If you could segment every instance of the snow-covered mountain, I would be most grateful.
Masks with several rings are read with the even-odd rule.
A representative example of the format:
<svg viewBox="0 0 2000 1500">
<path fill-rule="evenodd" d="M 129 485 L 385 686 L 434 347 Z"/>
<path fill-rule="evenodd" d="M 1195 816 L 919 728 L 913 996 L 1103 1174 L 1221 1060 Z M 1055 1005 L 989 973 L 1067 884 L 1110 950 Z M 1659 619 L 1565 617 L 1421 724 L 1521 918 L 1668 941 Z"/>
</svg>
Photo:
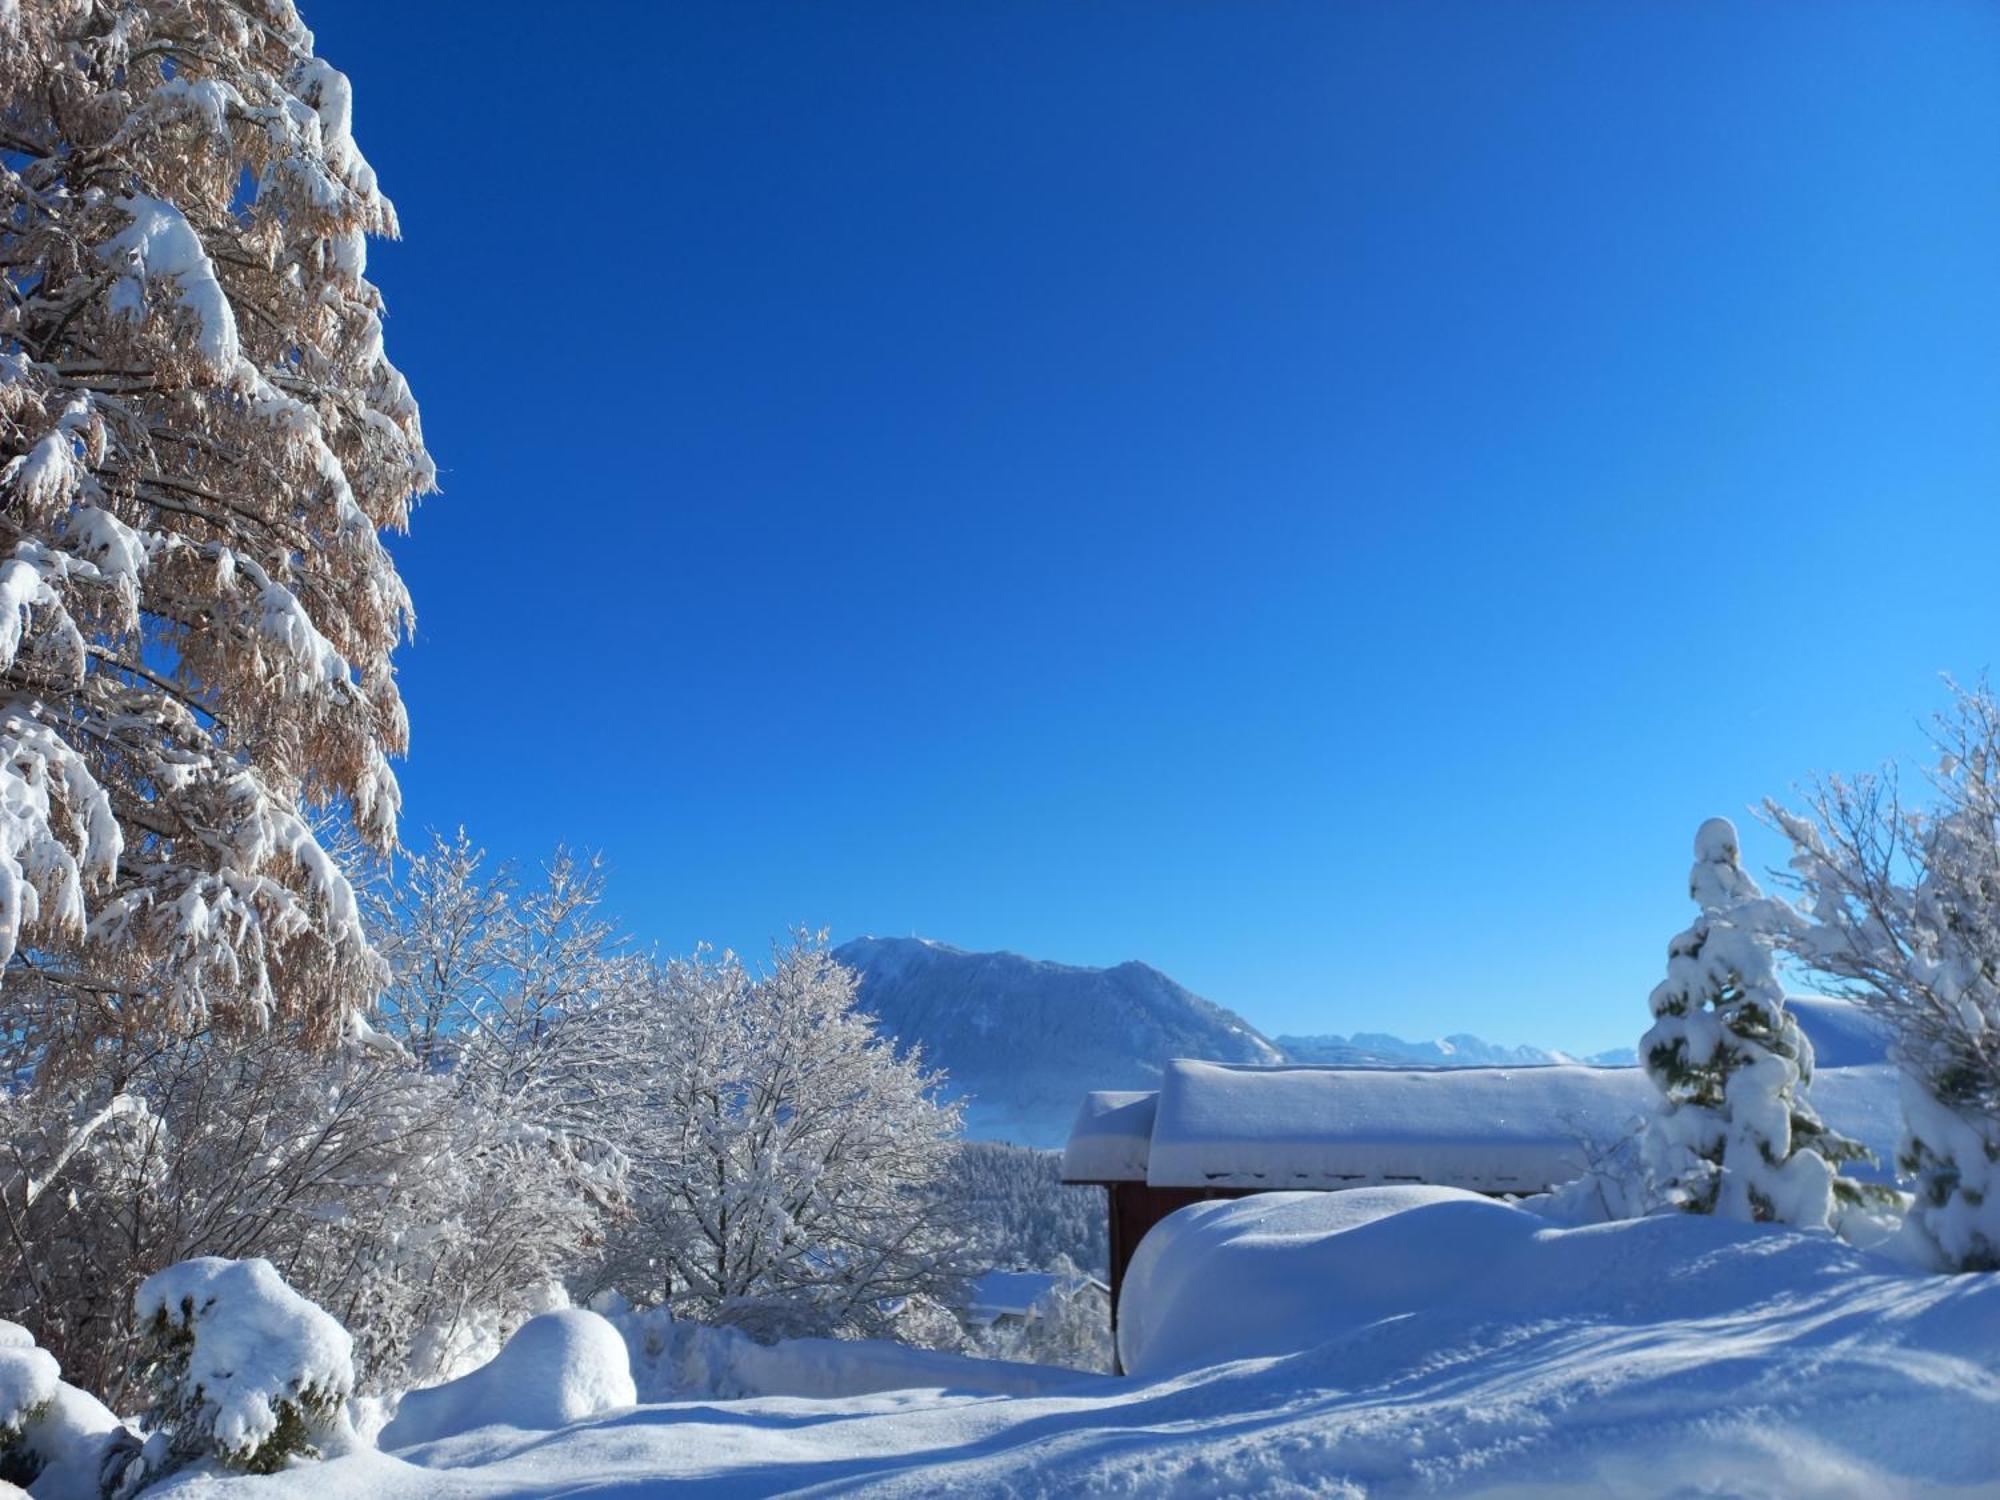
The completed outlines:
<svg viewBox="0 0 2000 1500">
<path fill-rule="evenodd" d="M 1284 1060 L 1281 1051 L 1239 1016 L 1202 998 L 1146 964 L 1131 961 L 1107 969 L 1070 966 L 1003 952 L 975 953 L 922 939 L 865 937 L 840 946 L 834 957 L 861 974 L 861 1003 L 903 1046 L 920 1045 L 928 1062 L 948 1072 L 953 1092 L 966 1098 L 968 1135 L 1050 1147 L 1062 1145 L 1083 1094 L 1090 1089 L 1155 1088 L 1164 1062 L 1179 1056 L 1266 1064 Z"/>
<path fill-rule="evenodd" d="M 1134 961 L 1103 969 L 1073 966 L 1003 952 L 975 953 L 925 939 L 864 937 L 840 946 L 834 956 L 862 976 L 862 1004 L 903 1046 L 920 1045 L 928 1062 L 948 1072 L 953 1093 L 966 1099 L 968 1135 L 1047 1147 L 1062 1145 L 1082 1095 L 1091 1089 L 1154 1088 L 1163 1064 L 1176 1056 L 1251 1063 L 1310 1062 L 1379 1067 L 1525 1065 L 1580 1061 L 1609 1065 L 1632 1063 L 1630 1048 L 1583 1058 L 1530 1046 L 1506 1047 L 1463 1034 L 1421 1043 L 1375 1033 L 1265 1038 L 1242 1017 L 1193 993 L 1156 969 Z"/>
<path fill-rule="evenodd" d="M 1282 1035 L 1274 1041 L 1293 1061 L 1354 1066 L 1404 1067 L 1525 1066 L 1570 1063 L 1583 1063 L 1601 1066 L 1624 1066 L 1636 1063 L 1634 1048 L 1620 1048 L 1582 1056 L 1528 1045 L 1512 1046 L 1491 1043 L 1470 1034 L 1455 1034 L 1437 1040 L 1411 1041 L 1381 1033 L 1356 1033 L 1352 1035 Z"/>
</svg>

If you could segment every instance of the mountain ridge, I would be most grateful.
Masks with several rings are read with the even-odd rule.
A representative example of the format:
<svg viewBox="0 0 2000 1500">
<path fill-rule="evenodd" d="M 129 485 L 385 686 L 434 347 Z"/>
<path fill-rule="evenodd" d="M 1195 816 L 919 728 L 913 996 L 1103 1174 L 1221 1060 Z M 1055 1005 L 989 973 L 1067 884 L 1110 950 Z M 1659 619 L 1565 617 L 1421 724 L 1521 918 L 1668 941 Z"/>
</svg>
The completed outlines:
<svg viewBox="0 0 2000 1500">
<path fill-rule="evenodd" d="M 1256 1064 L 1315 1062 L 1378 1067 L 1526 1066 L 1568 1061 L 1630 1062 L 1630 1053 L 1580 1058 L 1535 1047 L 1503 1047 L 1467 1034 L 1414 1043 L 1384 1033 L 1267 1037 L 1239 1014 L 1188 990 L 1158 969 L 1135 959 L 1105 967 L 1068 964 L 1005 951 L 979 952 L 925 938 L 864 936 L 839 945 L 832 955 L 860 976 L 861 1007 L 903 1048 L 919 1048 L 927 1065 L 945 1070 L 948 1096 L 965 1102 L 967 1136 L 1048 1147 L 1061 1145 L 1083 1094 L 1094 1089 L 1155 1088 L 1165 1062 L 1177 1056 Z"/>
</svg>

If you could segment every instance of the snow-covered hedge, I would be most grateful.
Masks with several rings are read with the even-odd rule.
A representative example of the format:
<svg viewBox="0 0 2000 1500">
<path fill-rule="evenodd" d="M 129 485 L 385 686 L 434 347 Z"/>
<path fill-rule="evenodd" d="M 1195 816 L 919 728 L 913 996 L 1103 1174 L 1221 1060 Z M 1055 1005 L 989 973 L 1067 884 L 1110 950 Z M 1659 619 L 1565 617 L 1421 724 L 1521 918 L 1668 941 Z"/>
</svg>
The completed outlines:
<svg viewBox="0 0 2000 1500">
<path fill-rule="evenodd" d="M 285 1284 L 268 1260 L 203 1257 L 172 1265 L 145 1280 L 135 1296 L 135 1311 L 145 1335 L 144 1378 L 152 1393 L 154 1438 L 148 1442 L 147 1464 L 155 1474 L 211 1455 L 229 1467 L 272 1473 L 297 1455 L 311 1455 L 338 1429 L 354 1380 L 351 1339 L 339 1322 Z"/>
</svg>

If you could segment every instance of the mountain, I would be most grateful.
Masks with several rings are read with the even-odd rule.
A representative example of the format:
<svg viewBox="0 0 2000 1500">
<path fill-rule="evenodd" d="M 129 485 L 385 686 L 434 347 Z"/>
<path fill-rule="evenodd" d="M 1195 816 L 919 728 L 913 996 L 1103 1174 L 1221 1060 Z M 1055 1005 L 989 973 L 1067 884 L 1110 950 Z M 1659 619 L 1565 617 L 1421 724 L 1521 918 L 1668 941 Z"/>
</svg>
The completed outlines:
<svg viewBox="0 0 2000 1500">
<path fill-rule="evenodd" d="M 1339 1035 L 1281 1036 L 1275 1039 L 1278 1046 L 1294 1061 L 1369 1067 L 1400 1067 L 1531 1066 L 1564 1063 L 1583 1063 L 1601 1066 L 1627 1066 L 1637 1062 L 1633 1048 L 1623 1048 L 1582 1056 L 1530 1046 L 1508 1046 L 1490 1043 L 1469 1034 L 1455 1034 L 1438 1040 L 1411 1042 L 1387 1034 L 1358 1033 L 1345 1037 Z"/>
<path fill-rule="evenodd" d="M 952 1096 L 965 1099 L 968 1136 L 1045 1147 L 1062 1145 L 1083 1094 L 1094 1089 L 1148 1089 L 1157 1086 L 1163 1063 L 1178 1056 L 1267 1065 L 1289 1061 L 1368 1067 L 1526 1066 L 1568 1062 L 1626 1066 L 1635 1060 L 1630 1048 L 1580 1057 L 1530 1046 L 1506 1047 L 1464 1034 L 1418 1043 L 1379 1033 L 1265 1037 L 1237 1014 L 1204 999 L 1142 962 L 1090 969 L 1001 952 L 976 953 L 924 939 L 863 937 L 842 945 L 833 955 L 861 976 L 861 1004 L 901 1046 L 920 1046 L 929 1065 L 946 1070 Z"/>
<path fill-rule="evenodd" d="M 840 946 L 833 956 L 861 976 L 861 1005 L 903 1046 L 920 1046 L 927 1062 L 948 1072 L 952 1093 L 967 1100 L 967 1134 L 1048 1148 L 1062 1145 L 1083 1093 L 1093 1089 L 1143 1089 L 1156 1087 L 1163 1063 L 1178 1056 L 1253 1063 L 1283 1062 L 1283 1053 L 1239 1016 L 1202 998 L 1147 965 L 1132 961 L 1108 968 L 1087 968 L 1031 959 L 1007 952 L 974 953 L 922 939 L 864 937 Z"/>
</svg>

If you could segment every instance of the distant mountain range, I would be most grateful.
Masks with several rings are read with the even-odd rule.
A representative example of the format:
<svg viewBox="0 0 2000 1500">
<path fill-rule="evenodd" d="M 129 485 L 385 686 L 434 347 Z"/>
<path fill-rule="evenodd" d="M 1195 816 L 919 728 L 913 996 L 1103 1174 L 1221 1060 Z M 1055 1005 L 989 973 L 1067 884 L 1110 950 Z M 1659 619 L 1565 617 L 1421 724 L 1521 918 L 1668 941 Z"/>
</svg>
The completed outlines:
<svg viewBox="0 0 2000 1500">
<path fill-rule="evenodd" d="M 1032 959 L 1009 953 L 974 953 L 925 939 L 867 937 L 843 944 L 834 956 L 861 976 L 861 1003 L 901 1045 L 920 1047 L 928 1064 L 945 1069 L 952 1093 L 965 1100 L 968 1135 L 1050 1148 L 1062 1144 L 1083 1093 L 1093 1089 L 1144 1089 L 1156 1086 L 1164 1063 L 1177 1056 L 1260 1064 L 1296 1061 L 1379 1067 L 1525 1065 L 1575 1061 L 1610 1064 L 1632 1062 L 1630 1049 L 1583 1058 L 1532 1047 L 1502 1047 L 1465 1034 L 1419 1043 L 1381 1034 L 1267 1038 L 1234 1012 L 1204 999 L 1142 962 L 1095 969 Z"/>
<path fill-rule="evenodd" d="M 861 1003 L 900 1044 L 920 1047 L 927 1062 L 948 1072 L 953 1093 L 967 1100 L 967 1134 L 1041 1147 L 1061 1145 L 1083 1094 L 1092 1089 L 1153 1088 L 1167 1059 L 1188 1056 L 1249 1063 L 1283 1062 L 1283 1053 L 1239 1016 L 1192 993 L 1155 969 L 1135 961 L 1100 969 L 1057 964 L 1008 953 L 974 953 L 919 938 L 866 938 L 841 945 L 833 956 L 862 976 Z"/>
<path fill-rule="evenodd" d="M 1602 1066 L 1628 1066 L 1637 1063 L 1635 1050 L 1627 1047 L 1582 1056 L 1530 1046 L 1508 1046 L 1490 1043 L 1472 1035 L 1456 1034 L 1432 1041 L 1408 1041 L 1382 1033 L 1358 1033 L 1347 1037 L 1337 1035 L 1279 1036 L 1274 1042 L 1294 1061 L 1352 1066 L 1397 1067 L 1529 1066 L 1574 1063 Z"/>
</svg>

